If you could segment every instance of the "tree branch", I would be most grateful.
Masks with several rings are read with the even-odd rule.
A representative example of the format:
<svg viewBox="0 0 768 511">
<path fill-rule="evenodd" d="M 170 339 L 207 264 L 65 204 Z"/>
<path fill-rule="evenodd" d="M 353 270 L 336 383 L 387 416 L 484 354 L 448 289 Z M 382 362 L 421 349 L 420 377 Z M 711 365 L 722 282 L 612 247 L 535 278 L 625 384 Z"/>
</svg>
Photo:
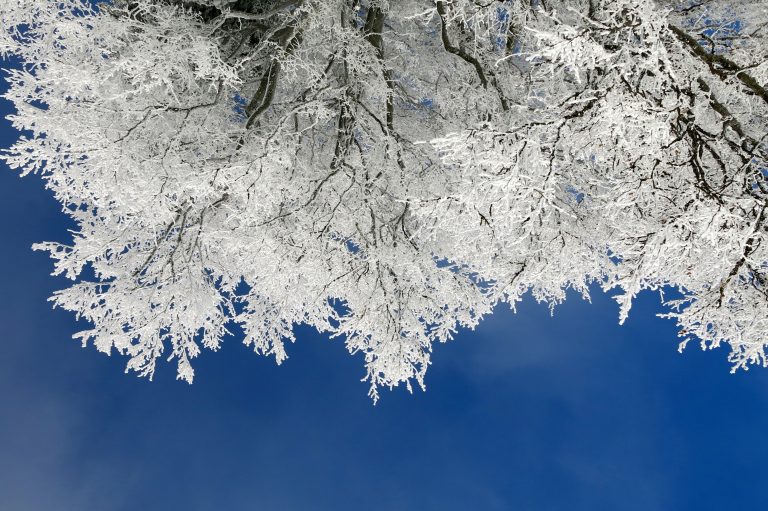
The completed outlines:
<svg viewBox="0 0 768 511">
<path fill-rule="evenodd" d="M 749 89 L 768 103 L 768 90 L 762 86 L 750 75 L 734 62 L 722 55 L 707 52 L 698 42 L 695 38 L 676 26 L 669 24 L 669 29 L 676 37 L 681 42 L 691 51 L 691 53 L 707 64 L 711 71 L 720 78 L 724 79 L 730 76 L 735 76 Z"/>
</svg>

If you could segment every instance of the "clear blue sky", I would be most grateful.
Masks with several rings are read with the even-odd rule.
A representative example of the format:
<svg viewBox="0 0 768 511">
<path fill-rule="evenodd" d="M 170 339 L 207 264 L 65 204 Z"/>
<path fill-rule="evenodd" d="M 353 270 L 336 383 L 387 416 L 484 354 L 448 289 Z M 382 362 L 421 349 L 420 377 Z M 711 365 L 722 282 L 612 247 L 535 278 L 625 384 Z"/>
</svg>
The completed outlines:
<svg viewBox="0 0 768 511">
<path fill-rule="evenodd" d="M 436 347 L 426 392 L 386 391 L 375 408 L 367 397 L 361 357 L 350 357 L 339 340 L 332 341 L 300 328 L 297 343 L 289 347 L 290 359 L 281 367 L 245 348 L 236 337 L 227 340 L 219 353 L 206 352 L 196 363 L 197 379 L 193 386 L 175 381 L 175 366 L 162 364 L 153 383 L 122 372 L 126 359 L 83 348 L 69 337 L 81 328 L 67 312 L 52 310 L 45 298 L 67 282 L 49 276 L 52 266 L 46 255 L 29 250 L 32 242 L 67 239 L 68 224 L 38 177 L 21 178 L 0 166 L 0 218 L 3 240 L 0 263 L 4 269 L 0 300 L 0 511 L 224 510 L 337 511 L 568 510 L 740 510 L 768 508 L 768 369 L 730 375 L 724 349 L 703 353 L 693 346 L 680 356 L 673 324 L 655 317 L 657 296 L 642 295 L 625 327 L 617 326 L 617 306 L 610 298 L 596 293 L 592 306 L 574 297 L 551 318 L 546 308 L 527 300 L 516 315 L 501 309 L 475 332 L 462 333 L 455 341 Z M 15 136 L 5 121 L 0 128 L 0 145 L 7 147 Z"/>
</svg>

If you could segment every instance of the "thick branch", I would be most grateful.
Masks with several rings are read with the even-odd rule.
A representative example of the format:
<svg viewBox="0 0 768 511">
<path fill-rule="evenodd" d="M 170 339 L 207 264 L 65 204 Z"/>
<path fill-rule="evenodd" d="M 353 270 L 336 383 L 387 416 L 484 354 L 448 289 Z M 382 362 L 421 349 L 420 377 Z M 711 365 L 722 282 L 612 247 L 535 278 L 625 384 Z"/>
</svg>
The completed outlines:
<svg viewBox="0 0 768 511">
<path fill-rule="evenodd" d="M 277 84 L 281 66 L 280 62 L 277 58 L 273 58 L 260 81 L 259 87 L 246 108 L 246 112 L 249 117 L 246 126 L 248 130 L 259 117 L 272 103 Z M 301 32 L 295 33 L 295 27 L 287 27 L 274 34 L 285 41 L 284 46 L 287 54 L 292 54 L 301 42 Z"/>
<path fill-rule="evenodd" d="M 758 81 L 742 70 L 736 63 L 721 55 L 708 52 L 701 46 L 695 38 L 679 28 L 673 25 L 669 25 L 670 30 L 694 55 L 707 64 L 711 71 L 716 75 L 723 79 L 728 77 L 734 75 L 749 89 L 768 103 L 768 90 L 757 82 Z"/>
<path fill-rule="evenodd" d="M 473 66 L 484 88 L 488 87 L 488 81 L 486 77 L 481 64 L 478 59 L 469 54 L 462 49 L 451 44 L 447 29 L 447 9 L 444 1 L 438 0 L 436 4 L 437 11 L 439 15 L 441 23 L 441 37 L 443 45 L 446 51 L 459 57 Z"/>
</svg>

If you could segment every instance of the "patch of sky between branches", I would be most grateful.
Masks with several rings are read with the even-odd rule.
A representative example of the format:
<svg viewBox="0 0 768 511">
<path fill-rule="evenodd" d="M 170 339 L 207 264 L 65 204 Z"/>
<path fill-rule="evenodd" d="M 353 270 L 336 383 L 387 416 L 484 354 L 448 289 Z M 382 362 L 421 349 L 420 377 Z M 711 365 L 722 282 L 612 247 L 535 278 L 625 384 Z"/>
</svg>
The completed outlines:
<svg viewBox="0 0 768 511">
<path fill-rule="evenodd" d="M 240 122 L 244 122 L 247 120 L 246 109 L 248 102 L 247 98 L 240 94 L 236 92 L 233 96 L 234 105 L 233 107 L 233 111 L 235 114 L 235 121 Z"/>
</svg>

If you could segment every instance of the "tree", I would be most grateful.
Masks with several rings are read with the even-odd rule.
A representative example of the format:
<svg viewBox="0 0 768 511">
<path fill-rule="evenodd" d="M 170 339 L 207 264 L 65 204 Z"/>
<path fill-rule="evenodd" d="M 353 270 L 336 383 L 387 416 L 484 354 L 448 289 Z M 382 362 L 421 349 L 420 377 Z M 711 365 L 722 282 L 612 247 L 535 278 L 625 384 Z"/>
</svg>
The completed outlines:
<svg viewBox="0 0 768 511">
<path fill-rule="evenodd" d="M 513 307 L 526 293 L 555 307 L 571 288 L 588 298 L 591 285 L 617 290 L 622 322 L 639 291 L 656 288 L 680 327 L 681 347 L 694 338 L 706 349 L 728 342 L 733 369 L 768 364 L 768 226 L 768 9 L 762 1 L 686 0 L 116 0 L 94 6 L 84 0 L 15 0 L 0 7 L 0 50 L 23 63 L 8 70 L 9 98 L 18 112 L 9 118 L 24 134 L 4 157 L 11 167 L 40 174 L 79 228 L 70 244 L 40 243 L 55 258 L 55 271 L 76 281 L 51 299 L 93 325 L 76 336 L 108 354 L 113 348 L 130 357 L 127 368 L 151 377 L 161 353 L 177 360 L 179 378 L 192 382 L 191 360 L 205 347 L 216 351 L 230 323 L 243 327 L 246 345 L 281 362 L 294 325 L 303 323 L 345 339 L 350 353 L 363 352 L 373 399 L 379 386 L 423 384 L 433 343 L 449 340 L 459 326 L 472 328 L 501 301 Z"/>
</svg>

